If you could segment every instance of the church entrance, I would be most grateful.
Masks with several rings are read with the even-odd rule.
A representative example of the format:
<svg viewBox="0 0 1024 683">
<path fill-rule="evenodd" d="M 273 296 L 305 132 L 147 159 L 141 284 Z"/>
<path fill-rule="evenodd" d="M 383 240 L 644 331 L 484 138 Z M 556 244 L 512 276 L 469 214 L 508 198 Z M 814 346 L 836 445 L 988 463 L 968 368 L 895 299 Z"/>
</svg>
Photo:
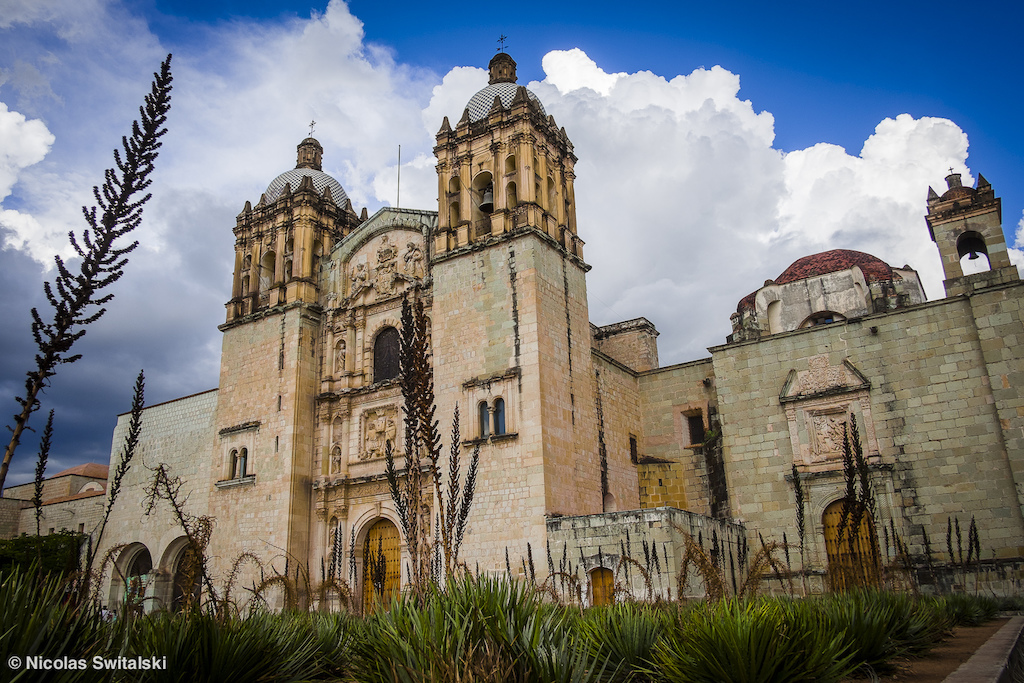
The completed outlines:
<svg viewBox="0 0 1024 683">
<path fill-rule="evenodd" d="M 857 587 L 877 585 L 879 578 L 879 562 L 874 523 L 868 511 L 855 502 L 848 506 L 847 518 L 844 523 L 844 498 L 832 503 L 826 508 L 822 518 L 825 538 L 829 577 L 832 590 L 839 591 Z"/>
<path fill-rule="evenodd" d="M 362 602 L 364 615 L 372 613 L 381 605 L 387 604 L 393 596 L 397 594 L 400 584 L 400 539 L 397 527 L 390 520 L 382 519 L 374 523 L 367 532 L 363 550 L 363 579 Z"/>
</svg>

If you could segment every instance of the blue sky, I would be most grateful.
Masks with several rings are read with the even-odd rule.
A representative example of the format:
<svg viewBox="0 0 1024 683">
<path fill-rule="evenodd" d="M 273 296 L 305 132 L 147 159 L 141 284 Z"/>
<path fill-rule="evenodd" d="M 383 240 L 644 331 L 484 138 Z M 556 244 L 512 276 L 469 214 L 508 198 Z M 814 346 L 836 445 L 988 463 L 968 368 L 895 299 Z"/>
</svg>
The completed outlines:
<svg viewBox="0 0 1024 683">
<path fill-rule="evenodd" d="M 987 3 L 983 9 L 945 2 L 826 5 L 822 3 L 520 3 L 515 18 L 504 8 L 393 2 L 196 2 L 149 0 L 0 0 L 0 282 L 8 296 L 0 303 L 0 401 L 17 393 L 32 359 L 27 309 L 43 305 L 40 291 L 54 253 L 66 253 L 66 231 L 81 228 L 80 213 L 164 53 L 174 52 L 175 99 L 140 242 L 108 313 L 82 340 L 83 361 L 62 369 L 43 401 L 58 410 L 53 471 L 84 461 L 106 461 L 115 415 L 128 409 L 134 373 L 147 369 L 150 404 L 214 387 L 218 380 L 219 331 L 230 282 L 233 216 L 294 162 L 295 146 L 315 118 L 326 170 L 339 179 L 357 206 L 373 210 L 393 201 L 398 145 L 402 144 L 402 205 L 435 209 L 432 137 L 444 115 L 457 119 L 468 98 L 486 82 L 483 70 L 503 33 L 519 68 L 519 80 L 538 95 L 576 145 L 579 226 L 589 264 L 590 316 L 598 325 L 644 315 L 657 324 L 663 365 L 704 357 L 708 346 L 723 343 L 737 300 L 801 256 L 831 248 L 855 248 L 919 270 L 930 299 L 942 296 L 941 272 L 922 217 L 928 185 L 940 191 L 949 166 L 973 183 L 981 171 L 1003 199 L 1003 224 L 1009 246 L 1015 245 L 1024 207 L 1024 141 L 1019 120 L 1024 53 L 1016 45 L 1024 9 L 1010 2 Z M 18 453 L 8 484 L 30 478 L 35 442 L 29 437 Z"/>
</svg>

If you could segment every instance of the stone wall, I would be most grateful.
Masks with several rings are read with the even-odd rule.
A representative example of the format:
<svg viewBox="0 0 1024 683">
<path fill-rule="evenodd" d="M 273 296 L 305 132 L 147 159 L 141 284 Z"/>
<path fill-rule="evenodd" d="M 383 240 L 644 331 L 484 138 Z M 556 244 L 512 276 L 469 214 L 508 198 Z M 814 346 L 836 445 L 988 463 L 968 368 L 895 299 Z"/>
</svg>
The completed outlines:
<svg viewBox="0 0 1024 683">
<path fill-rule="evenodd" d="M 591 325 L 594 348 L 637 372 L 658 368 L 659 363 L 658 359 L 657 340 L 658 333 L 652 322 L 644 318 L 635 319 L 598 327 Z"/>
<path fill-rule="evenodd" d="M 4 497 L 0 499 L 0 539 L 6 539 L 16 537 L 21 533 L 21 510 L 26 506 L 26 502 L 18 499 Z"/>
<path fill-rule="evenodd" d="M 827 566 L 822 521 L 825 507 L 845 494 L 835 430 L 854 413 L 872 470 L 873 491 L 879 506 L 879 523 L 892 526 L 917 557 L 923 552 L 925 532 L 933 549 L 941 544 L 950 515 L 975 516 L 986 556 L 1019 557 L 1024 531 L 1016 488 L 1021 484 L 1012 466 L 1019 452 L 1004 428 L 1015 425 L 1020 393 L 1010 381 L 1019 371 L 1006 342 L 1022 334 L 1018 306 L 1022 286 L 986 294 L 976 302 L 966 298 L 947 299 L 893 312 L 712 349 L 720 415 L 724 428 L 724 457 L 733 516 L 751 530 L 776 540 L 796 537 L 792 468 L 796 462 L 808 492 L 807 523 L 808 562 L 811 567 Z M 986 355 L 1007 354 L 986 368 Z M 1007 401 L 1002 424 L 999 413 L 1001 400 Z M 975 323 L 976 308 L 987 312 Z"/>
<path fill-rule="evenodd" d="M 639 377 L 643 416 L 643 434 L 640 445 L 640 476 L 643 485 L 641 507 L 656 507 L 662 504 L 673 504 L 700 514 L 710 515 L 712 510 L 707 465 L 702 449 L 692 442 L 688 417 L 700 416 L 705 428 L 711 427 L 710 418 L 718 403 L 711 359 L 706 359 L 671 366 L 641 373 Z"/>
<path fill-rule="evenodd" d="M 169 605 L 174 569 L 184 549 L 184 534 L 166 502 L 158 502 L 152 515 L 145 512 L 145 489 L 152 481 L 154 468 L 160 464 L 166 464 L 171 475 L 180 477 L 183 483 L 180 494 L 187 513 L 205 515 L 209 510 L 213 421 L 218 395 L 216 389 L 146 408 L 143 414 L 142 429 L 138 450 L 125 478 L 98 550 L 98 557 L 102 559 L 113 546 L 125 546 L 112 556 L 122 571 L 136 554 L 145 550 L 150 553 L 154 570 L 148 594 L 153 597 L 150 606 Z M 112 439 L 111 472 L 121 460 L 122 445 L 128 426 L 129 414 L 119 415 Z M 231 519 L 223 519 L 214 531 L 214 541 L 237 533 L 238 522 L 246 513 L 236 509 Z M 120 603 L 123 589 L 119 579 L 109 571 L 105 577 L 104 592 L 111 605 Z"/>
<path fill-rule="evenodd" d="M 599 454 L 603 448 L 607 471 L 608 491 L 613 498 L 606 500 L 604 512 L 640 508 L 639 487 L 631 442 L 637 443 L 637 452 L 642 431 L 641 402 L 638 381 L 635 373 L 599 353 L 593 353 L 592 358 L 594 370 L 594 391 L 599 410 L 595 411 L 599 430 L 598 446 Z"/>
<path fill-rule="evenodd" d="M 562 556 L 568 558 L 583 584 L 588 585 L 584 577 L 600 566 L 614 571 L 616 584 L 637 599 L 648 599 L 648 576 L 653 596 L 667 598 L 702 597 L 705 593 L 703 581 L 693 566 L 689 567 L 688 578 L 681 591 L 677 581 L 686 552 L 686 535 L 703 548 L 704 552 L 719 564 L 730 587 L 734 575 L 740 581 L 746 566 L 740 561 L 746 550 L 746 533 L 743 526 L 668 507 L 582 516 L 551 518 L 547 523 L 550 551 L 557 572 Z M 539 550 L 534 550 L 534 562 L 543 573 L 546 561 Z M 653 553 L 658 553 L 657 565 L 653 559 Z"/>
</svg>

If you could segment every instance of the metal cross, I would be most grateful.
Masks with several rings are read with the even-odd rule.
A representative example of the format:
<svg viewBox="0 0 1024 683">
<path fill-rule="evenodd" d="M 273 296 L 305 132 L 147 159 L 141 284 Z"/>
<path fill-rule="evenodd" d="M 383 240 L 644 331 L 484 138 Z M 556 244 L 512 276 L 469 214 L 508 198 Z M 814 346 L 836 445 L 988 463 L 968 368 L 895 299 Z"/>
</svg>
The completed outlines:
<svg viewBox="0 0 1024 683">
<path fill-rule="evenodd" d="M 949 173 L 952 174 L 953 174 L 954 169 L 951 166 L 949 169 Z"/>
<path fill-rule="evenodd" d="M 504 52 L 505 47 L 505 43 L 508 39 L 508 37 L 500 33 L 498 41 L 500 46 L 499 49 L 500 52 Z"/>
<path fill-rule="evenodd" d="M 311 120 L 309 127 L 310 129 L 309 136 L 312 137 L 314 129 L 316 123 L 315 120 Z"/>
</svg>

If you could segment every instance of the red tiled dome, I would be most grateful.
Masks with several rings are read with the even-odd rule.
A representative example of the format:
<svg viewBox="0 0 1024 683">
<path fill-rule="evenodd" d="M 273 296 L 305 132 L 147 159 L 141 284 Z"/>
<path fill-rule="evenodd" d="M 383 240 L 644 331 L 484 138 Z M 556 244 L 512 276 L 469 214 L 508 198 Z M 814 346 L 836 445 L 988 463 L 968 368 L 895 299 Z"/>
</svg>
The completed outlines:
<svg viewBox="0 0 1024 683">
<path fill-rule="evenodd" d="M 851 250 L 837 249 L 803 257 L 791 264 L 781 275 L 774 279 L 773 283 L 779 285 L 849 269 L 855 266 L 860 268 L 868 282 L 893 280 L 892 268 L 883 261 L 869 254 Z M 740 300 L 737 310 L 741 311 L 753 308 L 757 290 Z"/>
</svg>

